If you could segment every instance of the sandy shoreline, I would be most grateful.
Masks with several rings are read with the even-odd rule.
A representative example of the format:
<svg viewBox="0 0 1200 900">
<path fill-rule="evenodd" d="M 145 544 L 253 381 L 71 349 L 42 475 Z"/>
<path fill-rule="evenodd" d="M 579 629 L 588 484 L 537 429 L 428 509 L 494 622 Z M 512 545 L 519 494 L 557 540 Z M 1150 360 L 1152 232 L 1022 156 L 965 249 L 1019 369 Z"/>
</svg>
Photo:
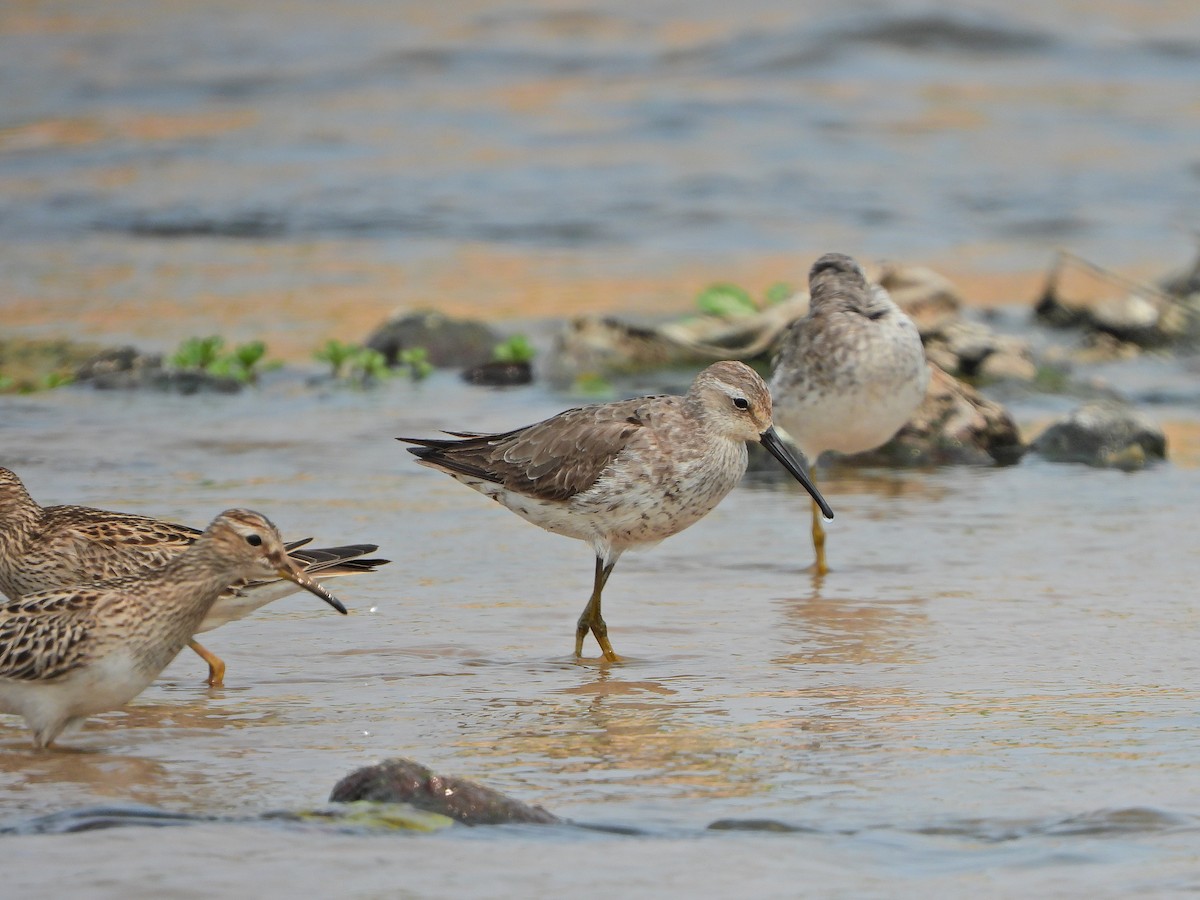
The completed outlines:
<svg viewBox="0 0 1200 900">
<path fill-rule="evenodd" d="M 654 265 L 609 254 L 513 249 L 465 244 L 452 253 L 405 260 L 390 258 L 385 244 L 328 241 L 307 243 L 147 242 L 131 254 L 129 242 L 113 242 L 77 255 L 69 247 L 7 248 L 14 265 L 30 274 L 14 280 L 0 305 L 9 335 L 135 342 L 152 349 L 165 349 L 192 335 L 220 334 L 231 340 L 266 339 L 273 356 L 292 362 L 310 359 L 312 350 L 330 337 L 359 341 L 396 309 L 434 308 L 451 315 L 497 321 L 578 316 L 586 313 L 666 315 L 690 311 L 696 292 L 716 281 L 734 282 L 759 297 L 774 282 L 802 285 L 807 262 L 819 251 L 721 258 Z M 1005 270 L 971 262 L 980 251 L 941 260 L 905 260 L 934 268 L 953 280 L 973 308 L 1031 304 L 1044 283 L 1045 270 Z M 1142 271 L 1120 273 L 1133 279 L 1161 276 L 1163 264 L 1147 264 Z"/>
</svg>

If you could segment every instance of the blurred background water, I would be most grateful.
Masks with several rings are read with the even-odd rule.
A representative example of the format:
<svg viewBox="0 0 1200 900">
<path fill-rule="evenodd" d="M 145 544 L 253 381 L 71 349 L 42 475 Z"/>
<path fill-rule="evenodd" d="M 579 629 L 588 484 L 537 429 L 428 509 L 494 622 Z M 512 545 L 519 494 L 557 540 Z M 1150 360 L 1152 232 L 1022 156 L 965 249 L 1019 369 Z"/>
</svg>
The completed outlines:
<svg viewBox="0 0 1200 900">
<path fill-rule="evenodd" d="M 594 309 L 680 309 L 706 281 L 722 277 L 757 286 L 781 279 L 802 284 L 809 259 L 828 249 L 928 263 L 972 279 L 967 296 L 985 303 L 1028 301 L 1036 273 L 1060 244 L 1102 263 L 1144 273 L 1187 262 L 1192 253 L 1200 188 L 1199 10 L 1192 2 L 857 2 L 758 0 L 749 3 L 534 0 L 526 3 L 264 2 L 160 3 L 116 0 L 106 4 L 8 2 L 0 13 L 0 267 L 9 327 L 40 328 L 50 308 L 95 333 L 188 334 L 207 319 L 235 329 L 283 331 L 276 345 L 292 353 L 316 326 L 355 338 L 395 305 L 427 305 L 488 315 L 560 315 Z"/>
</svg>

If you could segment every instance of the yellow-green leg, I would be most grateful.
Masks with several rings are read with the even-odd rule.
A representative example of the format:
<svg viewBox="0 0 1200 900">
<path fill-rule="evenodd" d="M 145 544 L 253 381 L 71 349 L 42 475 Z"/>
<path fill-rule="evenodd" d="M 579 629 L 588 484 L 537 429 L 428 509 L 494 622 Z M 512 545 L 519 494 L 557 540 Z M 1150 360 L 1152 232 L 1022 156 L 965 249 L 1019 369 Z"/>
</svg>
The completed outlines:
<svg viewBox="0 0 1200 900">
<path fill-rule="evenodd" d="M 823 524 L 823 516 L 817 503 L 812 501 L 812 539 L 816 557 L 813 568 L 814 572 L 818 575 L 825 575 L 829 571 L 826 559 L 825 548 L 826 533 Z"/>
<path fill-rule="evenodd" d="M 209 676 L 206 683 L 212 687 L 222 686 L 226 667 L 225 662 L 192 638 L 187 645 L 209 665 Z"/>
<path fill-rule="evenodd" d="M 589 631 L 594 635 L 606 661 L 615 662 L 620 660 L 607 637 L 607 627 L 601 614 L 601 594 L 616 562 L 605 566 L 601 558 L 597 557 L 596 562 L 593 591 L 587 604 L 577 623 L 575 654 L 577 658 L 582 656 L 583 642 Z"/>
</svg>

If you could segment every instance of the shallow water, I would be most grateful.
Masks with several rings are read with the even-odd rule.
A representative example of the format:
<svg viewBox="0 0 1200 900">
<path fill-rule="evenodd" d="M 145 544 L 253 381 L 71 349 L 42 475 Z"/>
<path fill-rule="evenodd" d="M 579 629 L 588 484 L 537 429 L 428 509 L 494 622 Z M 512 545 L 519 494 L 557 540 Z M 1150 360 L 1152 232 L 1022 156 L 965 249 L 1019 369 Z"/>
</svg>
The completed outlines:
<svg viewBox="0 0 1200 900">
<path fill-rule="evenodd" d="M 1200 783 L 1194 764 L 1200 623 L 1193 596 L 1200 563 L 1186 548 L 1200 494 L 1194 445 L 1178 447 L 1182 462 L 1131 475 L 1027 460 L 1012 468 L 909 471 L 828 469 L 821 480 L 838 514 L 830 529 L 831 575 L 813 581 L 806 495 L 781 481 L 747 482 L 695 528 L 620 563 L 606 594 L 611 639 L 629 661 L 613 667 L 570 659 L 574 622 L 590 588 L 591 561 L 584 545 L 541 532 L 451 480 L 415 465 L 393 437 L 465 424 L 485 428 L 520 425 L 568 402 L 536 388 L 499 392 L 469 387 L 444 374 L 419 387 L 396 381 L 375 392 L 315 391 L 280 372 L 257 394 L 187 399 L 69 389 L 0 403 L 0 445 L 37 498 L 148 512 L 198 524 L 235 503 L 266 511 L 288 536 L 314 535 L 318 542 L 375 541 L 394 562 L 378 573 L 334 584 L 353 614 L 343 619 L 303 594 L 205 636 L 229 665 L 225 689 L 206 689 L 203 664 L 187 651 L 127 710 L 98 717 L 68 744 L 80 751 L 34 755 L 13 718 L 0 720 L 0 825 L 90 803 L 137 802 L 180 812 L 242 815 L 319 806 L 342 774 L 387 755 L 411 756 L 442 772 L 472 778 L 580 822 L 641 827 L 641 839 L 554 828 L 455 829 L 433 835 L 336 835 L 275 825 L 213 825 L 0 838 L 7 887 L 21 896 L 60 896 L 65 884 L 92 895 L 195 896 L 269 883 L 266 893 L 529 895 L 672 892 L 852 896 L 957 893 L 1092 895 L 1196 889 Z M 1186 383 L 1181 366 L 1133 366 L 1149 391 Z M 797 827 L 791 834 L 706 829 L 710 822 L 767 819 Z M 1174 433 L 1195 433 L 1195 404 L 1159 409 Z"/>
</svg>

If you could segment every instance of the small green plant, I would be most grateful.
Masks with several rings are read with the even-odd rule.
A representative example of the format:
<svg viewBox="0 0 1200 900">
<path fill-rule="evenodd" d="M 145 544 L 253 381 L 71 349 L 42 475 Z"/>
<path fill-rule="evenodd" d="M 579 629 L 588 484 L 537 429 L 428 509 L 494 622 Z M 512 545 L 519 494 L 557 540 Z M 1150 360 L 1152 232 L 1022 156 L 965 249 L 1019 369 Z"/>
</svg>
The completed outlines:
<svg viewBox="0 0 1200 900">
<path fill-rule="evenodd" d="M 601 374 L 593 372 L 587 372 L 576 377 L 574 384 L 574 390 L 581 394 L 592 396 L 607 396 L 613 392 L 613 384 Z"/>
<path fill-rule="evenodd" d="M 706 288 L 696 297 L 696 304 L 700 311 L 708 315 L 728 318 L 753 314 L 758 309 L 748 292 L 736 285 L 725 283 L 717 283 Z"/>
<path fill-rule="evenodd" d="M 389 367 L 385 356 L 376 350 L 359 345 L 331 339 L 313 353 L 314 358 L 329 365 L 332 379 L 350 382 L 361 387 L 384 381 L 394 376 L 403 368 L 413 381 L 419 381 L 431 374 L 434 368 L 428 359 L 427 351 L 423 348 L 411 348 L 403 350 L 398 354 L 396 369 Z"/>
<path fill-rule="evenodd" d="M 704 289 L 696 298 L 697 307 L 703 314 L 725 318 L 734 318 L 753 314 L 768 306 L 774 305 L 788 300 L 794 293 L 792 286 L 783 282 L 775 282 L 766 289 L 762 303 L 756 303 L 748 291 L 732 283 L 715 283 Z"/>
<path fill-rule="evenodd" d="M 493 360 L 497 362 L 515 364 L 531 362 L 536 354 L 535 349 L 526 336 L 522 334 L 517 334 L 510 337 L 493 348 Z"/>
<path fill-rule="evenodd" d="M 267 345 L 261 341 L 253 341 L 235 346 L 230 352 L 224 352 L 225 343 L 223 337 L 213 336 L 186 338 L 169 360 L 169 364 L 176 369 L 199 370 L 215 376 L 232 378 L 243 383 L 251 383 L 257 380 L 259 369 L 278 367 L 279 363 L 275 361 L 264 361 Z"/>
<path fill-rule="evenodd" d="M 206 337 L 195 337 L 184 340 L 169 360 L 170 365 L 176 368 L 208 370 L 217 360 L 224 345 L 224 338 L 215 335 Z"/>
<path fill-rule="evenodd" d="M 335 339 L 329 339 L 326 344 L 316 350 L 313 355 L 317 361 L 329 364 L 331 368 L 331 377 L 335 379 L 340 378 L 345 367 L 363 348 L 358 345 L 342 342 Z"/>
<path fill-rule="evenodd" d="M 775 282 L 768 287 L 764 296 L 764 305 L 769 306 L 778 304 L 786 301 L 796 294 L 795 288 L 792 285 L 785 282 Z"/>
<path fill-rule="evenodd" d="M 49 372 L 41 380 L 40 389 L 53 389 L 71 384 L 74 380 L 74 376 L 68 373 L 54 372 Z"/>
<path fill-rule="evenodd" d="M 261 341 L 253 341 L 234 347 L 233 356 L 241 367 L 248 372 L 253 372 L 254 368 L 263 360 L 266 352 L 266 344 Z"/>
<path fill-rule="evenodd" d="M 403 350 L 399 353 L 398 360 L 399 366 L 408 368 L 410 377 L 414 382 L 422 380 L 432 373 L 434 367 L 429 361 L 427 352 L 422 346 Z"/>
<path fill-rule="evenodd" d="M 360 386 L 383 381 L 392 377 L 394 373 L 388 365 L 385 356 L 378 351 L 368 348 L 358 347 L 348 360 L 348 380 Z"/>
</svg>

